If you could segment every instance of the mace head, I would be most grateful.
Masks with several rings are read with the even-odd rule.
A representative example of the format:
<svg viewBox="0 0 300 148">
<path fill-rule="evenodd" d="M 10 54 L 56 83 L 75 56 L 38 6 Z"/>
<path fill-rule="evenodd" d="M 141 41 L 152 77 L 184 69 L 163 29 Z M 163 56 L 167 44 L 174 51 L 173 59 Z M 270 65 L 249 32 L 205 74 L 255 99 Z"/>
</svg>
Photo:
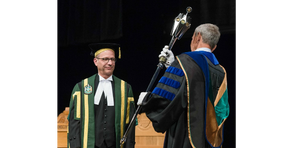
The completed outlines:
<svg viewBox="0 0 300 148">
<path fill-rule="evenodd" d="M 192 12 L 192 8 L 191 7 L 187 7 L 186 9 L 187 13 L 186 14 L 180 13 L 179 14 L 176 18 L 175 16 L 173 27 L 171 31 L 170 35 L 175 38 L 180 39 L 186 31 L 190 28 L 191 24 L 191 17 L 187 15 Z"/>
<path fill-rule="evenodd" d="M 191 13 L 192 11 L 192 7 L 188 6 L 186 9 L 187 13 Z"/>
</svg>

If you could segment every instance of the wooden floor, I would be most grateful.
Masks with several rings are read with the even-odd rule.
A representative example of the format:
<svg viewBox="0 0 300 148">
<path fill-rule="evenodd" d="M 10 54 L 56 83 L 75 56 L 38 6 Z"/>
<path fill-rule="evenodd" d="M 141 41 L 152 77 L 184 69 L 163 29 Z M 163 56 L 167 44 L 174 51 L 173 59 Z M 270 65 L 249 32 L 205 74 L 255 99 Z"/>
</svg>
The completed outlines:
<svg viewBox="0 0 300 148">
<path fill-rule="evenodd" d="M 137 116 L 138 121 L 138 125 L 136 127 L 136 138 L 135 136 L 136 143 L 135 148 L 162 148 L 163 146 L 164 138 L 164 134 L 155 132 L 152 125 L 151 121 L 148 119 L 144 113 L 141 114 Z M 58 116 L 57 121 L 57 147 L 60 148 L 66 148 L 67 146 L 67 130 L 68 122 L 67 117 L 69 112 L 69 108 L 67 106 L 64 111 Z"/>
</svg>

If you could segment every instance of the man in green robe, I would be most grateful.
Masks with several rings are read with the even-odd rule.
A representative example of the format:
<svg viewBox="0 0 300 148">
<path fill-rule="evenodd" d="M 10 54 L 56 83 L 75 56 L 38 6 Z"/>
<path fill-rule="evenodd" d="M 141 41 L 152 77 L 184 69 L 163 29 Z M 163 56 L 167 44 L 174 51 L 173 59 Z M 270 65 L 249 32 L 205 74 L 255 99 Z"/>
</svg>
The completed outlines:
<svg viewBox="0 0 300 148">
<path fill-rule="evenodd" d="M 68 147 L 71 148 L 134 148 L 135 142 L 135 128 L 132 129 L 128 135 L 127 141 L 120 147 L 120 140 L 127 128 L 130 120 L 135 112 L 135 104 L 131 85 L 124 81 L 113 75 L 116 60 L 115 56 L 119 54 L 118 58 L 120 59 L 120 47 L 118 44 L 106 43 L 96 43 L 88 45 L 92 50 L 91 54 L 94 58 L 94 63 L 97 68 L 98 73 L 91 76 L 81 81 L 74 86 L 71 96 L 69 108 L 70 111 L 68 117 L 69 123 L 68 132 Z"/>
<path fill-rule="evenodd" d="M 152 122 L 154 129 L 158 132 L 166 132 L 164 148 L 210 148 L 212 147 L 221 148 L 223 140 L 223 129 L 224 123 L 229 115 L 229 107 L 228 100 L 226 71 L 219 63 L 215 56 L 212 52 L 216 49 L 220 34 L 219 29 L 216 25 L 210 24 L 202 24 L 195 29 L 190 46 L 192 52 L 186 52 L 176 57 L 175 62 L 173 54 L 166 45 L 159 57 L 163 56 L 167 57 L 167 61 L 165 65 L 167 69 L 155 88 L 151 93 L 142 92 L 137 105 L 143 105 L 141 112 L 145 112 L 147 116 Z"/>
</svg>

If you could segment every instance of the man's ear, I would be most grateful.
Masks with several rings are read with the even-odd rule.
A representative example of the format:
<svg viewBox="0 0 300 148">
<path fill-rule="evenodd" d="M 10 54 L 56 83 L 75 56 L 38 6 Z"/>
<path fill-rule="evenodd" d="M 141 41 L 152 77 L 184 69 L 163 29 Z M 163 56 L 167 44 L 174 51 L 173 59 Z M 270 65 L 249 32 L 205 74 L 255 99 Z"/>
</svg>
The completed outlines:
<svg viewBox="0 0 300 148">
<path fill-rule="evenodd" d="M 97 65 L 97 60 L 98 59 L 94 58 L 93 61 L 95 65 L 96 67 Z"/>
<path fill-rule="evenodd" d="M 213 52 L 217 47 L 217 45 L 215 45 L 215 47 L 210 51 Z"/>
<path fill-rule="evenodd" d="M 196 38 L 198 42 L 200 42 L 202 38 L 201 34 L 199 33 L 201 32 L 198 32 L 196 37 L 198 38 Z"/>
</svg>

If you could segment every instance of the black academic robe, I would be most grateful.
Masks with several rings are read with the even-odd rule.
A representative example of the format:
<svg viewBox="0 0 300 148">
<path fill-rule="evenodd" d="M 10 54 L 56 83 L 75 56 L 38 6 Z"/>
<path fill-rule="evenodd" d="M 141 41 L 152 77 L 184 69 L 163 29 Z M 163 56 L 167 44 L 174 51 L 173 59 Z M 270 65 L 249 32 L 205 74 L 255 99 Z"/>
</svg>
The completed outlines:
<svg viewBox="0 0 300 148">
<path fill-rule="evenodd" d="M 147 117 L 151 120 L 154 128 L 158 132 L 166 132 L 164 148 L 190 148 L 195 147 L 200 148 L 221 147 L 223 140 L 222 130 L 224 121 L 228 117 L 229 111 L 227 92 L 227 86 L 222 83 L 226 81 L 225 70 L 216 62 L 212 62 L 204 55 L 189 55 L 194 53 L 180 54 L 169 68 L 168 68 L 148 99 L 143 103 L 142 112 L 146 112 Z M 226 91 L 219 91 L 222 84 Z M 205 64 L 199 65 L 199 62 Z"/>
</svg>

